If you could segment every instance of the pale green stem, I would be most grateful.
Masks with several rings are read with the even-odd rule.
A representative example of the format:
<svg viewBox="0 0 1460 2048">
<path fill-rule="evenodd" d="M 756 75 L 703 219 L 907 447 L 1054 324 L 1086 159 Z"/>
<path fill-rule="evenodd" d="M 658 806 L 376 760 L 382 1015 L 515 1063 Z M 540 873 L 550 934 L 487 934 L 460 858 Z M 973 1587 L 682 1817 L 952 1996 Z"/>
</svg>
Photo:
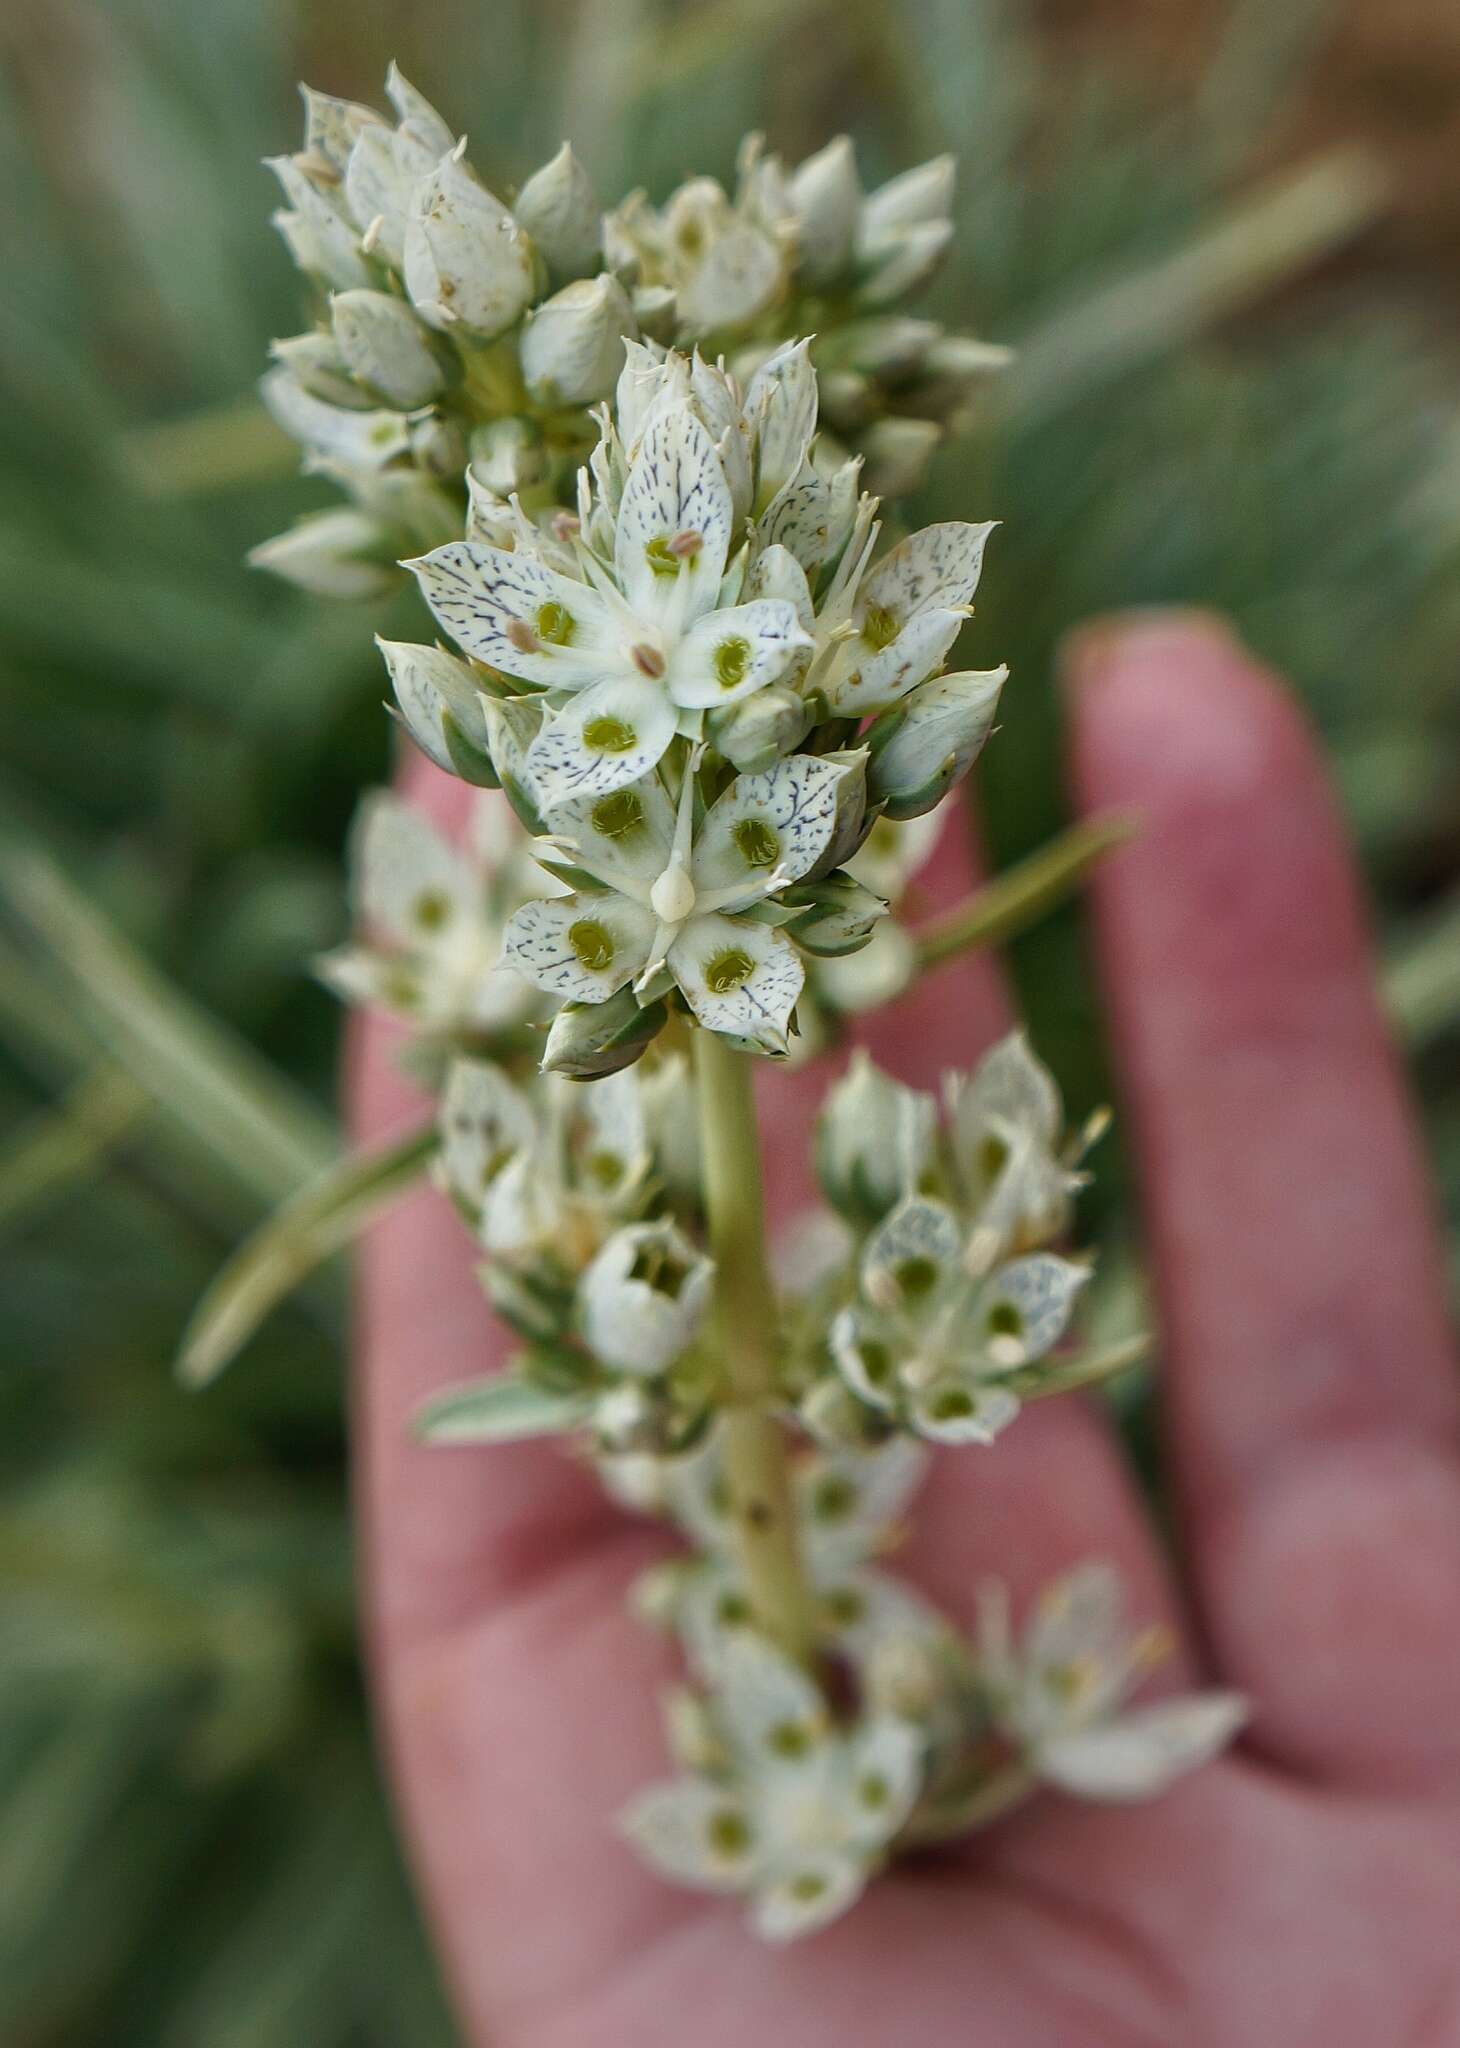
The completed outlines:
<svg viewBox="0 0 1460 2048">
<path fill-rule="evenodd" d="M 751 1060 L 707 1029 L 693 1031 L 709 1247 L 715 1263 L 714 1317 L 730 1395 L 723 1424 L 726 1479 L 747 1595 L 756 1627 L 791 1657 L 808 1662 L 814 1638 L 811 1591 L 800 1559 L 785 1434 L 775 1416 L 776 1374 L 774 1301 L 766 1260 L 760 1154 L 754 1115 Z"/>
<path fill-rule="evenodd" d="M 1005 942 L 1033 924 L 1072 890 L 1104 855 L 1133 836 L 1139 826 L 1132 817 L 1112 813 L 1073 826 L 946 913 L 922 926 L 914 935 L 920 968 L 925 971 L 967 950 Z"/>
</svg>

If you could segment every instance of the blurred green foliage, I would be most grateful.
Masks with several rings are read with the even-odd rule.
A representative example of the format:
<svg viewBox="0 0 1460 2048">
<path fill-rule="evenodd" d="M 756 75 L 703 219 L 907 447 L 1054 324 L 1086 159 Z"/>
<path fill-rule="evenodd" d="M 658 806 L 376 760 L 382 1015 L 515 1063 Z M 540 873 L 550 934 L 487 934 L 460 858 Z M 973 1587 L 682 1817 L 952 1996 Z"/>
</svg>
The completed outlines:
<svg viewBox="0 0 1460 2048">
<path fill-rule="evenodd" d="M 1190 91 L 1115 64 L 1071 72 L 1011 0 L 596 0 L 335 10 L 243 0 L 62 0 L 0 19 L 0 259 L 0 1299 L 0 2037 L 20 2048 L 428 2048 L 450 2036 L 385 1825 L 361 1704 L 342 1475 L 342 1293 L 324 1279 L 276 1319 L 243 1368 L 200 1400 L 179 1394 L 167 1368 L 190 1308 L 226 1249 L 338 1146 L 330 1108 L 338 1019 L 302 963 L 341 930 L 340 845 L 357 792 L 389 766 L 371 630 L 419 631 L 409 594 L 387 616 L 317 606 L 242 569 L 245 548 L 327 493 L 298 479 L 249 395 L 270 337 L 297 326 L 297 281 L 266 223 L 274 197 L 258 157 L 295 139 L 294 77 L 371 98 L 390 53 L 469 135 L 482 172 L 509 184 L 570 132 L 604 191 L 728 168 L 746 126 L 798 156 L 848 124 L 872 176 L 947 146 L 962 162 L 961 241 L 934 296 L 965 325 L 1023 346 L 1023 362 L 972 433 L 945 454 L 921 513 L 1003 518 L 972 639 L 1017 678 L 982 795 L 999 858 L 1027 853 L 1061 817 L 1052 653 L 1064 628 L 1096 608 L 1171 600 L 1219 605 L 1301 689 L 1325 735 L 1371 878 L 1451 1211 L 1460 1208 L 1456 871 L 1460 772 L 1460 460 L 1452 364 L 1431 359 L 1421 317 L 1332 253 L 1380 209 L 1371 171 L 1349 158 L 1262 185 L 1259 154 L 1320 12 L 1245 5 Z M 1098 1020 L 1069 915 L 1020 943 L 1015 964 L 1038 1038 L 1083 1109 L 1102 1089 Z M 1098 1225 L 1117 1244 L 1128 1235 L 1121 1174 L 1105 1174 Z"/>
</svg>

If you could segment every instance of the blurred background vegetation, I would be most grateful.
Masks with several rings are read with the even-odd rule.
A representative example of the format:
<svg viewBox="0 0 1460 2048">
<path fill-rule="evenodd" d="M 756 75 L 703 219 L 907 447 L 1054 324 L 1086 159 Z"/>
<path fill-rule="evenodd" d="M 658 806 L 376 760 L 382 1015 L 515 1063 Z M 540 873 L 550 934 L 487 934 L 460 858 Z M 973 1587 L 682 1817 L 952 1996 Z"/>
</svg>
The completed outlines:
<svg viewBox="0 0 1460 2048">
<path fill-rule="evenodd" d="M 228 1246 L 339 1148 L 331 1094 L 339 1017 L 303 964 L 341 931 L 340 843 L 358 790 L 389 769 L 373 631 L 419 633 L 409 594 L 374 614 L 316 604 L 243 569 L 245 548 L 318 501 L 250 396 L 270 338 L 298 327 L 298 282 L 266 222 L 276 198 L 258 157 L 296 142 L 295 78 L 372 100 L 390 54 L 468 135 L 483 175 L 510 185 L 570 133 L 606 195 L 729 167 L 745 127 L 797 157 L 849 126 L 871 176 L 950 147 L 961 159 L 960 240 L 933 297 L 963 325 L 1020 347 L 1020 362 L 971 434 L 944 452 L 919 513 L 1003 518 L 975 629 L 980 658 L 1010 660 L 1016 683 L 982 798 L 1001 860 L 1035 846 L 1062 814 L 1051 654 L 1063 629 L 1093 609 L 1166 600 L 1220 605 L 1301 690 L 1325 737 L 1378 905 L 1389 999 L 1411 1059 L 1452 1223 L 1460 1206 L 1460 432 L 1455 421 L 1460 25 L 1446 0 L 1163 6 L 1155 0 L 414 0 L 55 0 L 44 10 L 4 0 L 0 36 L 0 1110 L 0 2039 L 17 2048 L 433 2048 L 451 2035 L 400 1876 L 369 1748 L 356 1660 L 342 1433 L 343 1294 L 337 1276 L 313 1283 L 214 1391 L 183 1397 L 169 1367 L 187 1312 Z M 1071 915 L 1021 942 L 1016 965 L 1035 1031 L 1081 1110 L 1101 1092 L 1099 1033 Z M 1090 1219 L 1123 1265 L 1128 1199 L 1115 1161 Z"/>
</svg>

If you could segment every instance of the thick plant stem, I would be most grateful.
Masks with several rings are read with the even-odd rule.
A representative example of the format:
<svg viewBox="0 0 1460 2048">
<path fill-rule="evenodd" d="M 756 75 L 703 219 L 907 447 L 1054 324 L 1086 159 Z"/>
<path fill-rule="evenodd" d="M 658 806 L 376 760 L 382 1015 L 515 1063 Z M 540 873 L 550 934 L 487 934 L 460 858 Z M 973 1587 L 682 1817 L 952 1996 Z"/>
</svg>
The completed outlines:
<svg viewBox="0 0 1460 2048">
<path fill-rule="evenodd" d="M 970 949 L 1004 943 L 1035 923 L 1064 898 L 1107 853 L 1135 836 L 1139 822 L 1126 814 L 1109 813 L 1079 823 L 1064 832 L 913 934 L 920 968 L 926 971 Z"/>
<path fill-rule="evenodd" d="M 730 1392 L 723 1426 L 725 1470 L 747 1593 L 755 1625 L 789 1656 L 805 1664 L 811 1657 L 814 1635 L 811 1594 L 799 1555 L 785 1435 L 773 1412 L 776 1385 L 774 1303 L 766 1262 L 760 1155 L 754 1115 L 751 1060 L 706 1029 L 693 1031 L 709 1244 L 716 1266 L 714 1314 Z"/>
</svg>

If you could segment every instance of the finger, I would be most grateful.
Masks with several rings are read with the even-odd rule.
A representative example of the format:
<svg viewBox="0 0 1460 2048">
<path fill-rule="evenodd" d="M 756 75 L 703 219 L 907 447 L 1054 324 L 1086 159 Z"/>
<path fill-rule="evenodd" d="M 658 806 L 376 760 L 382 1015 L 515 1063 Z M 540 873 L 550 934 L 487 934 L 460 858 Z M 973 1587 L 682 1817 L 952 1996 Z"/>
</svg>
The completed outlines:
<svg viewBox="0 0 1460 2048">
<path fill-rule="evenodd" d="M 1432 1225 L 1414 1130 L 1379 1011 L 1353 866 L 1316 751 L 1293 705 L 1216 624 L 1158 617 L 1096 628 L 1074 642 L 1068 661 L 1075 783 L 1085 808 L 1131 807 L 1145 818 L 1141 836 L 1099 869 L 1094 890 L 1096 939 L 1139 1162 L 1169 1351 L 1168 1420 L 1200 1592 L 1213 1643 L 1226 1670 L 1259 1700 L 1258 1738 L 1321 1772 L 1422 1776 L 1460 1755 L 1460 1467 L 1456 1460 L 1457 1392 Z"/>
</svg>

